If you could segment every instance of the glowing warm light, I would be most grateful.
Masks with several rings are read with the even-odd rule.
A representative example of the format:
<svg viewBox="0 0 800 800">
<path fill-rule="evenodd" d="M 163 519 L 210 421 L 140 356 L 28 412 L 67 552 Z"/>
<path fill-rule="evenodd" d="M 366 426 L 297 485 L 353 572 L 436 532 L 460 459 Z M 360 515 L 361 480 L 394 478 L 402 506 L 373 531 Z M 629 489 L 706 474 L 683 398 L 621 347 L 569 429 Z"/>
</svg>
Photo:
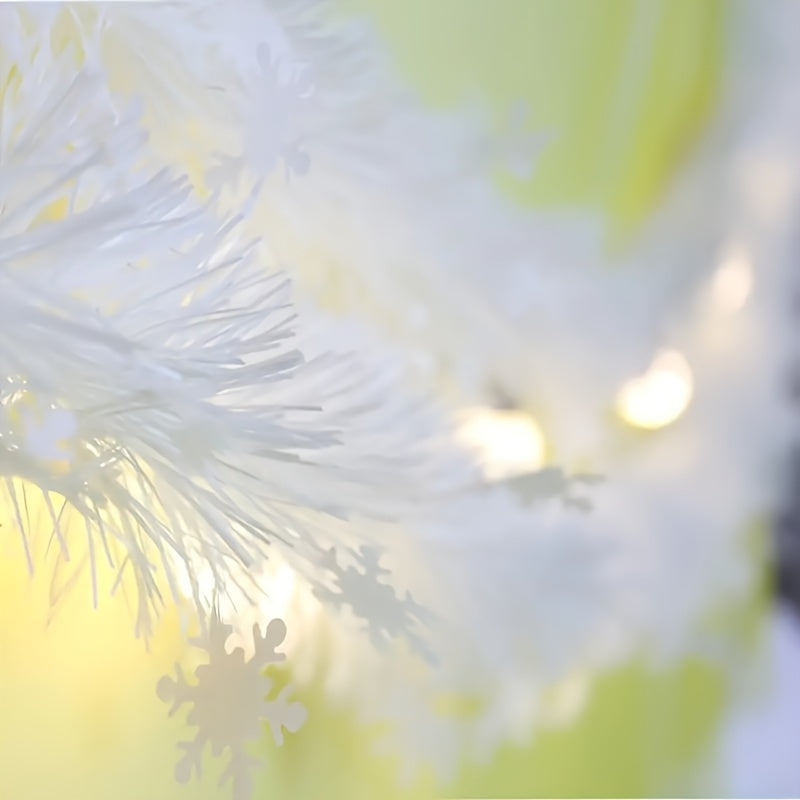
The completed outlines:
<svg viewBox="0 0 800 800">
<path fill-rule="evenodd" d="M 117 573 L 110 570 L 98 609 L 94 607 L 85 582 L 76 579 L 86 554 L 79 544 L 87 539 L 82 517 L 64 512 L 59 522 L 73 558 L 69 563 L 58 561 L 59 545 L 49 546 L 53 525 L 42 494 L 33 484 L 26 484 L 26 515 L 40 535 L 31 541 L 37 571 L 31 577 L 14 531 L 16 514 L 8 498 L 0 495 L 0 648 L 0 703 L 4 717 L 0 730 L 0 750 L 3 754 L 0 796 L 65 798 L 116 796 L 120 793 L 93 782 L 86 776 L 105 775 L 108 769 L 119 769 L 122 777 L 132 738 L 148 744 L 165 711 L 154 689 L 159 678 L 181 660 L 186 647 L 177 614 L 167 611 L 147 642 L 133 636 L 131 609 L 122 590 L 111 596 L 109 588 Z M 163 743 L 156 741 L 149 750 L 156 760 Z M 53 494 L 53 504 L 58 510 L 62 502 Z M 14 478 L 20 497 L 23 482 Z M 156 797 L 145 789 L 141 796 Z M 39 769 L 44 760 L 49 769 Z M 159 799 L 175 794 L 158 794 Z"/>
<path fill-rule="evenodd" d="M 743 249 L 736 247 L 727 252 L 713 278 L 711 289 L 712 302 L 717 309 L 724 312 L 732 313 L 742 308 L 751 292 L 753 284 L 753 268 L 747 253 Z"/>
<path fill-rule="evenodd" d="M 216 583 L 212 571 L 204 561 L 191 560 L 189 565 L 174 557 L 171 562 L 177 590 L 185 599 L 194 599 L 193 578 L 199 598 L 205 601 L 213 600 Z"/>
<path fill-rule="evenodd" d="M 265 586 L 266 593 L 259 603 L 259 607 L 266 618 L 286 616 L 295 597 L 297 589 L 297 582 L 294 570 L 286 564 L 277 567 L 269 576 Z"/>
<path fill-rule="evenodd" d="M 617 397 L 617 410 L 620 416 L 632 426 L 647 429 L 656 429 L 666 426 L 678 419 L 688 406 L 693 392 L 693 383 L 691 370 L 685 358 L 677 351 L 665 350 L 658 353 L 648 370 L 641 376 L 633 379 L 624 384 Z"/>
<path fill-rule="evenodd" d="M 301 599 L 297 597 L 297 581 L 294 570 L 286 564 L 273 564 L 257 578 L 257 584 L 263 592 L 255 605 L 249 602 L 237 585 L 248 586 L 247 568 L 242 565 L 231 567 L 231 582 L 225 591 L 220 593 L 212 571 L 203 560 L 191 559 L 188 565 L 175 559 L 174 568 L 177 589 L 185 599 L 194 600 L 190 568 L 196 584 L 198 597 L 208 608 L 215 607 L 224 622 L 232 627 L 232 632 L 225 645 L 229 652 L 239 646 L 248 658 L 254 653 L 252 633 L 253 625 L 258 625 L 263 631 L 270 620 L 276 617 L 284 619 L 291 612 L 295 618 L 304 610 Z M 293 637 L 289 637 L 285 650 L 293 644 Z"/>
<path fill-rule="evenodd" d="M 524 411 L 486 408 L 477 408 L 464 411 L 459 415 L 458 437 L 464 445 L 476 452 L 487 478 L 496 480 L 541 469 L 544 463 L 545 445 L 543 434 L 534 419 Z"/>
<path fill-rule="evenodd" d="M 580 711 L 585 708 L 589 690 L 590 682 L 584 673 L 571 673 L 564 678 L 551 686 L 542 697 L 542 706 L 541 713 L 551 725 L 566 725 L 576 718 Z"/>
</svg>

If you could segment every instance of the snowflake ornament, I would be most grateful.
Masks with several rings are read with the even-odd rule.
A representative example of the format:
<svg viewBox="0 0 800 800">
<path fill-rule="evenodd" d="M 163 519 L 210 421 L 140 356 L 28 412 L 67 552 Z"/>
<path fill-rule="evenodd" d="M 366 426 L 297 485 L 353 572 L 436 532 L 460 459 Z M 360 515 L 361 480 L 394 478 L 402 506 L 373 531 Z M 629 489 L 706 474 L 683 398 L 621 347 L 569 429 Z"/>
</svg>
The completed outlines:
<svg viewBox="0 0 800 800">
<path fill-rule="evenodd" d="M 284 730 L 294 733 L 304 724 L 307 714 L 303 705 L 288 698 L 292 690 L 288 685 L 273 697 L 273 680 L 265 673 L 269 665 L 284 662 L 285 654 L 276 652 L 276 648 L 283 643 L 286 633 L 285 623 L 279 619 L 270 620 L 263 635 L 257 625 L 253 627 L 254 654 L 245 659 L 244 649 L 238 647 L 229 652 L 226 646 L 233 629 L 213 616 L 206 637 L 190 640 L 208 655 L 208 662 L 196 667 L 194 683 L 187 682 L 180 664 L 176 664 L 176 678 L 165 676 L 158 682 L 157 695 L 165 702 L 171 702 L 170 717 L 185 704 L 191 707 L 186 722 L 198 730 L 193 741 L 178 743 L 186 753 L 176 766 L 175 776 L 179 783 L 187 783 L 194 773 L 200 777 L 204 752 L 207 746 L 215 758 L 228 751 L 229 759 L 219 783 L 231 782 L 234 800 L 248 800 L 252 793 L 251 771 L 262 763 L 248 753 L 247 746 L 259 738 L 264 721 L 268 724 L 277 746 L 284 743 Z"/>
<path fill-rule="evenodd" d="M 435 660 L 435 656 L 419 632 L 420 627 L 430 623 L 430 613 L 422 606 L 415 602 L 409 591 L 400 599 L 389 581 L 393 572 L 380 565 L 380 551 L 375 547 L 361 546 L 356 554 L 359 568 L 350 565 L 343 569 L 339 563 L 333 548 L 327 552 L 321 566 L 334 576 L 332 589 L 326 586 L 316 587 L 313 592 L 315 597 L 333 608 L 349 608 L 356 617 L 364 621 L 371 641 L 377 648 L 383 649 L 396 640 L 406 640 L 413 650 L 429 660 Z"/>
</svg>

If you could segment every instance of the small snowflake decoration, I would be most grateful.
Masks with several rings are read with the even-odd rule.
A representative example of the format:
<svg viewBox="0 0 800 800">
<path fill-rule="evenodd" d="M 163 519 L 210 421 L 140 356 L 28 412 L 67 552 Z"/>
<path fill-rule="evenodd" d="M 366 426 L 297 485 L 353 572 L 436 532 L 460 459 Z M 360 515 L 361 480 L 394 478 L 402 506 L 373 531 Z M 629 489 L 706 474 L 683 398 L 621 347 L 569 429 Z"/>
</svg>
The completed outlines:
<svg viewBox="0 0 800 800">
<path fill-rule="evenodd" d="M 351 566 L 344 568 L 338 562 L 334 547 L 325 553 L 323 566 L 334 575 L 335 588 L 314 587 L 314 596 L 331 607 L 349 607 L 355 615 L 366 622 L 371 641 L 379 649 L 385 648 L 390 642 L 403 637 L 417 653 L 430 662 L 436 661 L 434 655 L 414 629 L 429 622 L 429 615 L 425 608 L 419 605 L 407 591 L 403 598 L 397 596 L 395 588 L 379 579 L 391 575 L 390 571 L 380 565 L 381 552 L 376 548 L 365 545 L 358 548 L 357 555 L 361 570 Z"/>
<path fill-rule="evenodd" d="M 220 779 L 220 785 L 232 782 L 234 800 L 247 800 L 252 794 L 251 768 L 261 763 L 247 753 L 247 744 L 259 738 L 263 720 L 267 722 L 277 745 L 283 744 L 283 728 L 295 733 L 306 720 L 307 713 L 304 705 L 289 700 L 290 686 L 284 687 L 273 699 L 268 699 L 273 689 L 273 681 L 265 673 L 267 666 L 285 660 L 285 654 L 274 651 L 286 638 L 286 625 L 281 619 L 272 619 L 262 637 L 258 625 L 253 627 L 254 655 L 246 661 L 243 649 L 237 648 L 229 653 L 225 647 L 233 629 L 213 616 L 205 639 L 194 639 L 192 643 L 207 650 L 209 662 L 201 665 L 195 671 L 196 683 L 188 683 L 179 664 L 175 667 L 176 679 L 165 675 L 158 683 L 158 696 L 165 702 L 171 702 L 170 717 L 184 704 L 192 706 L 186 721 L 198 730 L 193 741 L 178 743 L 185 753 L 176 766 L 175 775 L 178 782 L 187 783 L 194 773 L 201 775 L 202 758 L 206 745 L 210 745 L 213 757 L 219 757 L 226 748 L 230 754 L 230 759 Z"/>
<path fill-rule="evenodd" d="M 560 467 L 548 467 L 537 471 L 514 476 L 504 479 L 503 483 L 514 491 L 524 505 L 528 505 L 545 500 L 560 497 L 564 505 L 582 512 L 592 511 L 592 500 L 577 492 L 604 482 L 602 476 L 594 474 L 567 475 Z"/>
</svg>

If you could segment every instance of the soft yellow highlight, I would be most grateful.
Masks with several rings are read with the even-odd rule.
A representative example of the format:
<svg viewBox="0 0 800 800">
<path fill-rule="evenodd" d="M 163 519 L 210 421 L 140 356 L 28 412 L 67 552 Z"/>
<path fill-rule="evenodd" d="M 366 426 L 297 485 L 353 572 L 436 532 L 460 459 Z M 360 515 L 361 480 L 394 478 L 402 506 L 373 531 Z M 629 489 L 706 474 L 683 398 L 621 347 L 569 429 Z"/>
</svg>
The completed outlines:
<svg viewBox="0 0 800 800">
<path fill-rule="evenodd" d="M 545 442 L 543 433 L 533 417 L 522 411 L 478 407 L 461 412 L 458 436 L 463 444 L 476 452 L 487 479 L 496 480 L 541 469 L 545 460 Z"/>
<path fill-rule="evenodd" d="M 753 267 L 747 252 L 740 246 L 731 246 L 725 253 L 717 270 L 713 277 L 711 289 L 712 302 L 715 309 L 724 313 L 733 313 L 741 309 L 745 304 L 752 291 L 753 285 Z"/>
<path fill-rule="evenodd" d="M 38 215 L 33 220 L 30 227 L 32 228 L 41 223 L 57 221 L 64 218 L 67 214 L 69 209 L 69 202 L 67 197 L 61 197 L 46 205 Z"/>
<path fill-rule="evenodd" d="M 3 723 L 0 727 L 0 750 L 4 754 L 0 780 L 0 797 L 33 800 L 37 798 L 99 798 L 113 795 L 117 800 L 167 800 L 175 795 L 173 772 L 177 731 L 166 719 L 167 710 L 155 693 L 156 680 L 183 657 L 184 647 L 175 611 L 168 611 L 148 644 L 134 637 L 134 611 L 126 601 L 124 585 L 113 597 L 109 592 L 116 572 L 101 568 L 100 600 L 95 609 L 88 574 L 83 523 L 77 514 L 63 516 L 60 524 L 72 558 L 67 562 L 59 558 L 59 543 L 51 540 L 52 521 L 40 491 L 28 485 L 23 513 L 34 529 L 32 539 L 34 574 L 29 574 L 12 508 L 0 496 L 0 706 L 3 710 Z M 214 795 L 198 790 L 186 793 L 187 800 Z M 16 480 L 18 494 L 23 482 Z"/>
<path fill-rule="evenodd" d="M 693 379 L 691 370 L 686 360 L 679 352 L 672 350 L 664 350 L 659 352 L 651 365 L 643 375 L 633 379 L 624 384 L 617 397 L 617 411 L 621 418 L 634 427 L 653 430 L 664 427 L 676 421 L 686 410 L 691 400 L 693 392 Z"/>
</svg>

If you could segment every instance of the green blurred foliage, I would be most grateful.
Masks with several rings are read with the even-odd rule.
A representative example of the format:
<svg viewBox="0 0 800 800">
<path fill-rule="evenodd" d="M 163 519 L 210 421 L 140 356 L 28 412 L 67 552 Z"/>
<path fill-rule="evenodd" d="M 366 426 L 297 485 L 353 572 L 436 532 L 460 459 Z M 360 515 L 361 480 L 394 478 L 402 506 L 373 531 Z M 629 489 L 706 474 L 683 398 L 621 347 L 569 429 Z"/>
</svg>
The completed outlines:
<svg viewBox="0 0 800 800">
<path fill-rule="evenodd" d="M 258 798 L 287 797 L 308 800 L 319 798 L 357 800 L 419 800 L 438 797 L 437 786 L 433 773 L 427 770 L 406 783 L 398 779 L 402 766 L 396 755 L 380 751 L 381 738 L 388 730 L 387 726 L 358 724 L 351 709 L 331 702 L 319 682 L 296 695 L 310 710 L 309 719 L 301 730 L 287 739 L 280 749 L 275 748 L 270 736 L 266 735 L 262 742 L 261 753 L 268 752 L 271 762 L 259 782 Z M 284 679 L 291 680 L 290 672 L 285 670 Z"/>
<path fill-rule="evenodd" d="M 713 108 L 721 66 L 725 7 L 719 0 L 395 0 L 343 0 L 344 9 L 369 14 L 392 45 L 396 64 L 432 106 L 453 107 L 477 96 L 488 104 L 499 126 L 519 99 L 527 102 L 529 131 L 547 134 L 548 140 L 531 181 L 523 183 L 507 178 L 503 183 L 519 200 L 539 206 L 581 207 L 607 214 L 612 238 L 632 230 L 654 206 L 670 177 L 691 148 Z"/>
<path fill-rule="evenodd" d="M 599 678 L 588 706 L 574 723 L 560 730 L 539 734 L 532 746 L 526 748 L 505 746 L 487 770 L 468 765 L 448 794 L 454 797 L 648 797 L 673 784 L 686 786 L 683 771 L 690 760 L 703 753 L 725 700 L 724 686 L 716 670 L 707 664 L 692 659 L 675 669 L 656 672 L 641 663 L 632 664 Z"/>
</svg>

